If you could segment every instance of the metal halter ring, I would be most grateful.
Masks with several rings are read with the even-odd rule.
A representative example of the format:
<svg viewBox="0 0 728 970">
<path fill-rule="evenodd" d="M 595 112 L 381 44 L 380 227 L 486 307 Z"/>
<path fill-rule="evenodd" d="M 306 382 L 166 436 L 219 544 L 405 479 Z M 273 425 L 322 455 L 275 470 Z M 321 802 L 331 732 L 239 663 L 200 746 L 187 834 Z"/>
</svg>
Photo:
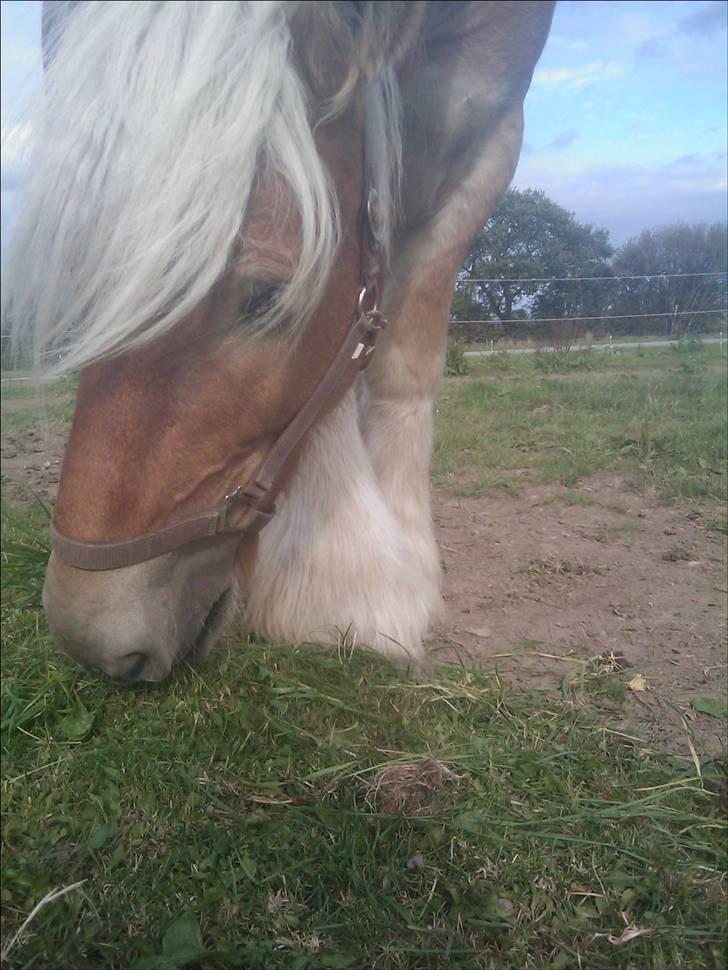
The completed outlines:
<svg viewBox="0 0 728 970">
<path fill-rule="evenodd" d="M 366 285 L 362 287 L 359 293 L 357 304 L 357 315 L 360 317 L 364 316 L 368 318 L 379 315 L 378 302 L 378 287 L 376 283 Z M 367 302 L 371 302 L 371 306 L 367 308 Z"/>
</svg>

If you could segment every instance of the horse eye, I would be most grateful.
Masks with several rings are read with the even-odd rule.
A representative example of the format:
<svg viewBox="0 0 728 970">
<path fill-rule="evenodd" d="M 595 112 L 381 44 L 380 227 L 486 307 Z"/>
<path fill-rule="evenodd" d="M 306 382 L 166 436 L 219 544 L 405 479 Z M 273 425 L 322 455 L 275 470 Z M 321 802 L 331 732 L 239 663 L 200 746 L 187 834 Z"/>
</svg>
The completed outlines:
<svg viewBox="0 0 728 970">
<path fill-rule="evenodd" d="M 259 284 L 251 289 L 241 304 L 239 310 L 241 319 L 255 318 L 263 314 L 272 307 L 281 290 L 280 284 Z"/>
</svg>

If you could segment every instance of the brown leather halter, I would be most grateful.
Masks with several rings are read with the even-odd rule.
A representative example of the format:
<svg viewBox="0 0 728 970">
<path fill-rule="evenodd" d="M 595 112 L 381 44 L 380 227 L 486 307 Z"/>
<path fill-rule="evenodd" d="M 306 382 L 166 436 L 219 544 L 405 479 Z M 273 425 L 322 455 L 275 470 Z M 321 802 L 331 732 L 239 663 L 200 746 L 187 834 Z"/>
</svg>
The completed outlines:
<svg viewBox="0 0 728 970">
<path fill-rule="evenodd" d="M 362 208 L 362 240 L 361 249 L 362 281 L 353 322 L 343 343 L 314 391 L 277 439 L 252 480 L 227 495 L 221 508 L 202 513 L 151 533 L 125 540 L 107 543 L 85 543 L 66 538 L 50 523 L 54 553 L 68 564 L 79 569 L 97 571 L 116 569 L 150 560 L 197 540 L 216 536 L 259 532 L 275 514 L 275 498 L 280 489 L 283 468 L 295 449 L 327 406 L 337 400 L 341 393 L 352 385 L 358 373 L 366 367 L 374 350 L 377 334 L 387 323 L 378 308 L 379 291 L 383 274 L 383 250 L 377 223 L 377 194 L 372 188 Z"/>
</svg>

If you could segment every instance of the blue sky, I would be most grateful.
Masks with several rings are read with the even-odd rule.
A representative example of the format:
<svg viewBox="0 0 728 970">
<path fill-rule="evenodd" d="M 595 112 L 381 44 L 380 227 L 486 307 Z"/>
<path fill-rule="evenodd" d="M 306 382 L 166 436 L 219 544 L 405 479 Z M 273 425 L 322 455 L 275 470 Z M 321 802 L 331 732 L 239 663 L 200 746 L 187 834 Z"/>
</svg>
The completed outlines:
<svg viewBox="0 0 728 970">
<path fill-rule="evenodd" d="M 537 187 L 587 222 L 607 227 L 615 245 L 647 228 L 680 220 L 690 222 L 726 220 L 726 26 L 728 3 L 691 0 L 632 2 L 564 0 L 557 6 L 552 29 L 527 99 L 525 146 L 513 184 L 520 188 Z"/>
<path fill-rule="evenodd" d="M 616 245 L 645 229 L 680 220 L 689 222 L 722 221 L 727 218 L 726 172 L 727 2 L 718 0 L 560 0 L 552 30 L 526 102 L 526 132 L 524 148 L 514 182 L 518 188 L 540 188 L 583 221 L 606 227 Z M 2 100 L 0 110 L 3 133 L 3 235 L 11 223 L 16 195 L 22 177 L 16 151 L 27 130 L 26 100 L 40 77 L 40 3 L 33 0 L 2 0 Z"/>
</svg>

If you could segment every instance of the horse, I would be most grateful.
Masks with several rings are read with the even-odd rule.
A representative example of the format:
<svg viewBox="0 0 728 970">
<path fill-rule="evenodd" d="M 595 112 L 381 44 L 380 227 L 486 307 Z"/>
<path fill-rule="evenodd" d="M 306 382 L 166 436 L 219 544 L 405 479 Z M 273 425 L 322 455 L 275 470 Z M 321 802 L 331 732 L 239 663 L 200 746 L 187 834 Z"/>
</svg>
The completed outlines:
<svg viewBox="0 0 728 970">
<path fill-rule="evenodd" d="M 513 177 L 522 142 L 524 99 L 548 33 L 554 2 L 246 2 L 242 1 L 134 2 L 46 2 L 43 17 L 44 80 L 23 202 L 7 257 L 4 313 L 14 346 L 50 375 L 79 371 L 76 405 L 52 521 L 53 545 L 42 600 L 54 640 L 80 663 L 121 681 L 163 681 L 178 664 L 203 658 L 236 612 L 253 636 L 289 642 L 358 643 L 415 666 L 424 660 L 426 638 L 441 609 L 441 567 L 432 524 L 430 486 L 433 404 L 443 370 L 450 303 L 461 261 Z"/>
</svg>

